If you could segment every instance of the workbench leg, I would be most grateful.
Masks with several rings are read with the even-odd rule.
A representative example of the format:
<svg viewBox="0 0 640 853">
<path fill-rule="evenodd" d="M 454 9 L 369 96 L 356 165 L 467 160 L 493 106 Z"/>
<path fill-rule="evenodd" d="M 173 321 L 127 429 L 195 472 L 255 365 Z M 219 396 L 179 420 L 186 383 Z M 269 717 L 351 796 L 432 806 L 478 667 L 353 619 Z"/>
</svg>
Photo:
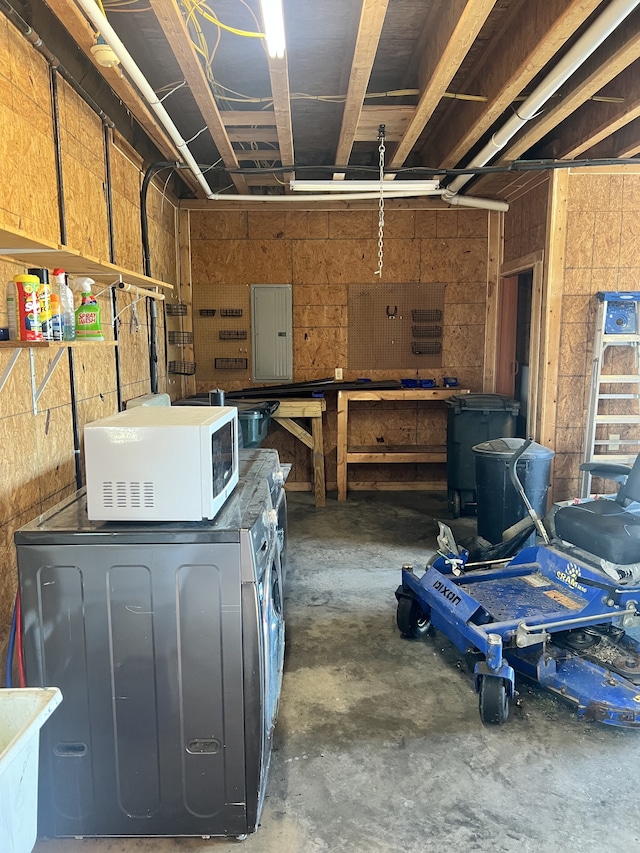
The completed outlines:
<svg viewBox="0 0 640 853">
<path fill-rule="evenodd" d="M 344 399 L 341 392 L 339 391 L 337 405 L 337 477 L 338 501 L 342 501 L 346 500 L 347 494 L 347 433 L 348 411 L 348 401 Z"/>
<path fill-rule="evenodd" d="M 315 507 L 325 507 L 326 498 L 325 471 L 323 440 L 323 433 L 322 414 L 318 417 L 311 418 L 313 445 L 312 453 L 313 457 L 313 476 L 315 499 Z"/>
</svg>

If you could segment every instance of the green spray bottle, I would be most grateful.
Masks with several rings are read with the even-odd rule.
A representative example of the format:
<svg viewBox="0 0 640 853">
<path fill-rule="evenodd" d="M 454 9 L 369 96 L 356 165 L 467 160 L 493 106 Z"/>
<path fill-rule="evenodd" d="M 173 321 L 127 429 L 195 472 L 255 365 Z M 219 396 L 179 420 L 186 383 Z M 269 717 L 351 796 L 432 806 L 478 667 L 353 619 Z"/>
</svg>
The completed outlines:
<svg viewBox="0 0 640 853">
<path fill-rule="evenodd" d="M 101 310 L 96 298 L 92 292 L 92 286 L 96 283 L 90 278 L 79 278 L 74 278 L 74 285 L 81 290 L 81 303 L 75 312 L 76 340 L 83 340 L 104 341 L 101 326 Z"/>
</svg>

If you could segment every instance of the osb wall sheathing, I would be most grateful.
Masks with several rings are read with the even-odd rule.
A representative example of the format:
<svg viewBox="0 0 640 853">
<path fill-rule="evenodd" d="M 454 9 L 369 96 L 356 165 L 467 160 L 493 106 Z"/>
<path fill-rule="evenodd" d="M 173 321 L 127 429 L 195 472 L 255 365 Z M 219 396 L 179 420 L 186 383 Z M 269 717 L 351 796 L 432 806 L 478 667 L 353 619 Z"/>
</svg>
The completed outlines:
<svg viewBox="0 0 640 853">
<path fill-rule="evenodd" d="M 0 432 L 3 448 L 0 467 L 0 636 L 7 630 L 16 589 L 16 567 L 13 537 L 14 531 L 76 489 L 68 359 L 65 351 L 37 402 L 37 415 L 33 411 L 29 350 L 23 349 L 0 395 Z M 48 70 L 43 59 L 3 17 L 0 21 L 0 137 L 0 223 L 19 228 L 31 236 L 56 242 L 60 240 Z M 68 245 L 82 252 L 108 259 L 108 245 L 102 124 L 67 85 L 60 79 L 61 130 Z M 79 426 L 117 411 L 115 347 L 89 343 L 74 348 Z M 142 270 L 139 204 L 140 168 L 112 146 L 116 262 L 121 266 Z M 120 318 L 120 352 L 123 400 L 149 392 L 148 319 L 145 299 L 136 303 L 140 326 L 130 323 L 135 294 L 118 292 L 117 307 Z M 163 184 L 159 181 L 150 189 L 148 206 L 154 277 L 175 282 L 176 270 L 176 200 L 163 194 Z M 33 349 L 35 386 L 39 387 L 58 349 Z M 112 338 L 110 297 L 106 282 L 97 282 L 93 292 L 106 291 L 99 297 L 105 338 Z M 166 390 L 162 309 L 159 305 L 158 356 L 159 390 Z M 4 282 L 26 270 L 26 265 L 2 260 L 0 264 L 0 276 Z M 4 372 L 15 350 L 0 347 L 0 377 Z M 0 301 L 0 326 L 8 325 L 3 285 Z"/>
<path fill-rule="evenodd" d="M 504 219 L 504 238 L 503 263 L 508 264 L 533 253 L 544 250 L 546 234 L 546 222 L 549 187 L 548 175 L 539 175 L 536 181 L 523 186 L 521 190 L 514 188 L 508 199 L 509 210 Z"/>
<path fill-rule="evenodd" d="M 579 490 L 579 466 L 584 454 L 585 420 L 589 396 L 598 291 L 640 291 L 640 174 L 614 168 L 608 173 L 570 172 L 566 216 L 567 240 L 564 267 L 558 389 L 555 440 L 556 459 L 554 465 L 555 484 L 554 499 L 561 500 L 575 496 Z M 608 426 L 604 438 L 611 432 L 625 435 L 631 431 L 634 438 L 640 438 L 637 425 L 626 427 Z M 617 387 L 618 393 L 626 389 Z"/>
<path fill-rule="evenodd" d="M 192 210 L 190 214 L 191 261 L 197 389 L 200 393 L 215 387 L 232 390 L 251 385 L 250 284 L 293 284 L 293 348 L 294 382 L 333 377 L 335 367 L 343 367 L 343 379 L 356 379 L 365 373 L 370 379 L 435 378 L 441 383 L 442 376 L 458 376 L 460 386 L 476 391 L 482 390 L 484 359 L 484 334 L 488 268 L 488 224 L 491 213 L 473 210 L 385 211 L 383 282 L 444 282 L 445 298 L 442 368 L 410 370 L 350 371 L 346 368 L 348 336 L 347 296 L 349 283 L 376 283 L 377 253 L 377 211 L 223 212 Z M 446 413 L 445 405 L 379 404 L 354 406 L 349 420 L 350 444 L 445 443 Z M 393 465 L 363 465 L 350 468 L 350 477 L 361 482 L 443 480 L 439 466 Z M 289 480 L 294 483 L 310 482 L 311 461 L 309 450 L 278 427 L 272 426 L 266 443 L 278 448 L 284 460 L 295 465 Z M 231 325 L 249 330 L 247 342 L 218 342 L 218 328 L 227 328 L 221 318 L 199 317 L 199 308 L 242 307 L 244 316 Z M 336 394 L 328 393 L 324 432 L 326 478 L 330 488 L 336 483 Z M 213 370 L 213 355 L 248 357 L 248 370 L 236 373 Z"/>
</svg>

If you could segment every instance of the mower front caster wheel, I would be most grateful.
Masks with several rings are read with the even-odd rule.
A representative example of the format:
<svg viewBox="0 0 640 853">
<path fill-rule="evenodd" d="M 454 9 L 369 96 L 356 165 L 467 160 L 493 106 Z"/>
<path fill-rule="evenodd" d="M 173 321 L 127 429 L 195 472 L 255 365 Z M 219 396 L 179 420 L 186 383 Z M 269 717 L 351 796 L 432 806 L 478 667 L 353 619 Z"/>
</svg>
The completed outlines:
<svg viewBox="0 0 640 853">
<path fill-rule="evenodd" d="M 417 600 L 409 597 L 400 597 L 398 601 L 397 610 L 397 625 L 402 635 L 407 638 L 412 639 L 419 639 L 427 635 L 431 626 L 430 612 L 425 613 Z"/>
<path fill-rule="evenodd" d="M 500 725 L 507 721 L 509 714 L 509 694 L 506 681 L 502 677 L 484 675 L 481 680 L 479 695 L 479 711 L 482 722 L 487 724 Z"/>
</svg>

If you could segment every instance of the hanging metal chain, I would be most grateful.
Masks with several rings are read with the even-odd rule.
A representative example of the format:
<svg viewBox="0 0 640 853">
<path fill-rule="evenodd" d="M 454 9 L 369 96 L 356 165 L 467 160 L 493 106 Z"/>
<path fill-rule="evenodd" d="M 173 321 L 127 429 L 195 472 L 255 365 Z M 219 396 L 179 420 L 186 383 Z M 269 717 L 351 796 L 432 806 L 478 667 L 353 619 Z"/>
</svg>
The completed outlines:
<svg viewBox="0 0 640 853">
<path fill-rule="evenodd" d="M 379 159 L 380 181 L 379 209 L 378 230 L 378 269 L 373 273 L 381 278 L 382 274 L 383 260 L 384 215 L 384 194 L 383 190 L 385 154 L 385 125 L 380 125 L 378 137 L 379 143 Z"/>
</svg>

